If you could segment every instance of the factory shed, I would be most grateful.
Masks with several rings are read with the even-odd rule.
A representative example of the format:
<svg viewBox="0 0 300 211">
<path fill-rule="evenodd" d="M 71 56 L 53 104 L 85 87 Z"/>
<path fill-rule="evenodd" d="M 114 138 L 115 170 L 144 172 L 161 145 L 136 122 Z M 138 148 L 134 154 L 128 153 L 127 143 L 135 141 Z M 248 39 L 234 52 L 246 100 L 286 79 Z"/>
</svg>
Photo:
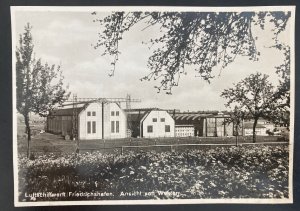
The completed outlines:
<svg viewBox="0 0 300 211">
<path fill-rule="evenodd" d="M 174 118 L 175 122 L 175 126 L 176 136 L 178 137 L 197 136 L 204 136 L 205 126 L 204 121 L 206 116 L 205 114 L 191 113 L 177 113 Z"/>
<path fill-rule="evenodd" d="M 73 113 L 79 114 L 84 108 L 85 107 L 80 107 L 76 108 L 73 108 L 61 109 L 50 111 L 50 112 L 47 118 L 47 124 L 46 128 L 47 132 L 49 132 L 55 134 L 60 134 L 63 136 L 72 134 L 72 130 L 73 122 L 72 123 L 73 117 Z"/>
<path fill-rule="evenodd" d="M 197 136 L 202 137 L 214 137 L 233 136 L 233 123 L 228 124 L 224 121 L 230 117 L 230 116 L 226 114 L 218 112 L 210 112 L 212 113 L 204 112 L 188 112 L 184 113 L 176 113 L 173 117 L 175 121 L 175 133 L 177 137 Z"/>
<path fill-rule="evenodd" d="M 268 136 L 267 132 L 267 128 L 263 125 L 259 123 L 257 123 L 255 131 L 256 135 Z M 245 123 L 244 124 L 244 134 L 245 136 L 252 135 L 253 135 L 253 122 L 247 122 Z"/>
<path fill-rule="evenodd" d="M 47 131 L 51 133 L 64 135 L 72 135 L 74 128 L 74 121 L 76 121 L 76 131 L 78 131 L 78 139 L 82 140 L 97 139 L 105 139 L 126 138 L 126 114 L 117 103 L 93 102 L 95 103 L 88 103 L 81 107 L 76 108 L 60 109 L 51 111 L 47 119 Z"/>
<path fill-rule="evenodd" d="M 160 137 L 174 137 L 175 135 L 175 121 L 167 111 L 155 108 L 153 109 L 141 109 L 127 110 L 128 125 L 128 129 L 131 130 L 132 136 L 133 137 L 157 138 Z"/>
<path fill-rule="evenodd" d="M 205 126 L 206 130 L 205 131 L 205 135 L 208 137 L 214 137 L 233 136 L 234 134 L 234 128 L 233 123 L 228 124 L 227 122 L 226 124 L 226 119 L 230 118 L 230 116 L 222 113 L 218 113 L 217 115 L 211 115 L 206 117 L 205 120 Z"/>
</svg>

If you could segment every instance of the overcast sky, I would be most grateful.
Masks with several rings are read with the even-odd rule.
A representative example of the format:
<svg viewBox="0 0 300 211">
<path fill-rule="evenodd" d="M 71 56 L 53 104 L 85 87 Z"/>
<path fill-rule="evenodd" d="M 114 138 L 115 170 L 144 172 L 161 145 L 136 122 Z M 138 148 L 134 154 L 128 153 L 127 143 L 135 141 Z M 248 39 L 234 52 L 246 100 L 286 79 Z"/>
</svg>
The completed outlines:
<svg viewBox="0 0 300 211">
<path fill-rule="evenodd" d="M 147 63 L 148 58 L 151 53 L 147 45 L 141 43 L 144 41 L 149 41 L 153 36 L 157 36 L 157 30 L 150 28 L 141 32 L 142 25 L 136 27 L 125 35 L 120 46 L 121 55 L 119 57 L 119 63 L 117 63 L 115 75 L 112 77 L 107 76 L 111 67 L 109 57 L 103 57 L 101 49 L 95 50 L 91 44 L 96 44 L 100 30 L 98 24 L 93 22 L 94 16 L 89 12 L 47 12 L 17 11 L 15 18 L 15 26 L 16 35 L 15 39 L 18 39 L 19 34 L 24 32 L 24 27 L 28 21 L 33 27 L 32 31 L 35 47 L 36 57 L 41 58 L 51 64 L 61 64 L 66 84 L 69 84 L 69 90 L 73 93 L 77 93 L 78 97 L 125 97 L 127 93 L 133 98 L 142 99 L 141 103 L 132 104 L 132 107 L 157 107 L 165 109 L 179 109 L 183 111 L 214 110 L 225 110 L 225 100 L 220 97 L 221 92 L 252 73 L 261 72 L 270 75 L 270 79 L 275 85 L 278 80 L 274 67 L 279 65 L 283 60 L 282 52 L 275 49 L 265 47 L 273 44 L 271 38 L 270 28 L 267 27 L 265 31 L 259 30 L 254 30 L 258 37 L 257 43 L 257 47 L 261 54 L 259 61 L 255 62 L 251 61 L 246 57 L 238 56 L 234 63 L 229 64 L 222 72 L 220 77 L 217 77 L 209 84 L 200 78 L 196 78 L 194 70 L 187 67 L 188 74 L 180 78 L 179 87 L 173 88 L 173 95 L 168 95 L 163 92 L 158 94 L 154 86 L 159 85 L 157 81 L 145 81 L 141 82 L 139 79 L 148 74 Z M 286 31 L 280 35 L 280 39 L 285 42 L 289 42 L 289 26 Z M 214 74 L 218 75 L 220 69 L 216 69 Z M 104 17 L 104 13 L 99 15 Z"/>
</svg>

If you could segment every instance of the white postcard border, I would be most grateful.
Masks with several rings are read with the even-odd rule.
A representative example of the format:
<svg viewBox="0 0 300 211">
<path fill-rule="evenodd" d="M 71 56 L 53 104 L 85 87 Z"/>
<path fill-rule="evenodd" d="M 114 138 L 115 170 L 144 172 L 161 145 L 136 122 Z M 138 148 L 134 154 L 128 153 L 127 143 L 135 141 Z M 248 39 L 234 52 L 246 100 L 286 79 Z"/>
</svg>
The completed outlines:
<svg viewBox="0 0 300 211">
<path fill-rule="evenodd" d="M 296 6 L 262 6 L 240 7 L 175 7 L 153 6 L 70 6 L 11 6 L 11 20 L 12 42 L 12 67 L 13 113 L 13 160 L 14 182 L 14 203 L 16 207 L 39 206 L 51 206 L 74 205 L 152 205 L 185 204 L 288 204 L 293 203 L 293 167 L 294 145 L 294 123 L 295 119 L 294 115 L 295 107 L 295 12 Z M 228 12 L 251 11 L 255 12 L 262 11 L 290 11 L 291 15 L 290 19 L 292 24 L 291 25 L 290 41 L 291 49 L 291 85 L 290 124 L 290 129 L 289 158 L 289 199 L 228 199 L 183 199 L 161 200 L 101 200 L 67 201 L 28 202 L 20 202 L 18 196 L 18 189 L 19 185 L 18 180 L 17 136 L 17 126 L 16 91 L 16 71 L 15 73 L 16 63 L 15 52 L 17 44 L 15 27 L 16 22 L 15 17 L 15 13 L 19 11 L 38 11 L 85 12 L 100 11 L 98 12 L 115 11 L 175 11 L 198 12 Z"/>
</svg>

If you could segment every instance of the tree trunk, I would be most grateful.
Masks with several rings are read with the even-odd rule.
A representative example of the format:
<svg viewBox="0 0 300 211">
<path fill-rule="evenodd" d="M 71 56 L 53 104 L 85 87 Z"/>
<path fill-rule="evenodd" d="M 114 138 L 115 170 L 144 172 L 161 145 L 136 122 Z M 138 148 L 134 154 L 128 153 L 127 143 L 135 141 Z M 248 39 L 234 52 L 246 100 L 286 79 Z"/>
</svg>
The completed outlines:
<svg viewBox="0 0 300 211">
<path fill-rule="evenodd" d="M 236 146 L 238 146 L 238 134 L 239 136 L 238 131 L 238 125 L 236 125 L 236 129 L 235 134 L 236 132 L 235 136 L 236 134 Z"/>
<path fill-rule="evenodd" d="M 27 158 L 29 158 L 30 154 L 30 148 L 31 134 L 31 130 L 29 122 L 29 115 L 27 114 L 25 114 L 24 117 L 26 127 L 27 139 Z"/>
<path fill-rule="evenodd" d="M 253 127 L 253 143 L 256 143 L 256 127 L 258 119 L 259 118 L 255 118 L 254 120 Z"/>
</svg>

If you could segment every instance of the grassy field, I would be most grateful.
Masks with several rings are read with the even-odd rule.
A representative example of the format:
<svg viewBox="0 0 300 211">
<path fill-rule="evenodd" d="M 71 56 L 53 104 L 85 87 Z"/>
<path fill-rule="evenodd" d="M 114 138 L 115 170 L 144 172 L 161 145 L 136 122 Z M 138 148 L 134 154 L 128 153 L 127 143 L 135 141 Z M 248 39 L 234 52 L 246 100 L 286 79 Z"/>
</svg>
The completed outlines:
<svg viewBox="0 0 300 211">
<path fill-rule="evenodd" d="M 179 145 L 192 144 L 236 144 L 236 137 L 191 137 L 179 138 L 173 137 L 175 138 L 159 138 L 155 139 L 139 138 L 112 139 L 110 140 L 79 140 L 79 148 L 81 153 L 88 152 L 99 151 L 105 153 L 121 153 L 121 147 L 126 146 L 123 151 L 136 151 L 141 150 L 147 151 L 151 150 L 164 151 L 180 150 L 196 148 L 196 146 L 181 146 Z M 62 136 L 48 133 L 38 133 L 33 136 L 30 145 L 31 152 L 35 154 L 54 153 L 59 153 L 57 154 L 75 152 L 77 148 L 77 142 L 70 140 L 64 140 Z M 24 136 L 18 136 L 18 148 L 19 154 L 26 154 L 27 148 L 27 144 L 26 135 Z M 274 136 L 257 136 L 257 143 L 266 142 L 272 142 L 281 141 L 280 137 Z M 252 143 L 252 137 L 248 136 L 246 137 L 238 137 L 238 144 L 248 143 Z M 167 145 L 169 146 L 164 146 L 156 147 L 153 145 Z M 172 149 L 169 145 L 176 145 Z M 154 146 L 152 147 L 144 147 L 142 146 Z M 199 146 L 199 147 L 203 148 L 205 146 Z M 138 146 L 142 148 L 134 147 Z"/>
</svg>

